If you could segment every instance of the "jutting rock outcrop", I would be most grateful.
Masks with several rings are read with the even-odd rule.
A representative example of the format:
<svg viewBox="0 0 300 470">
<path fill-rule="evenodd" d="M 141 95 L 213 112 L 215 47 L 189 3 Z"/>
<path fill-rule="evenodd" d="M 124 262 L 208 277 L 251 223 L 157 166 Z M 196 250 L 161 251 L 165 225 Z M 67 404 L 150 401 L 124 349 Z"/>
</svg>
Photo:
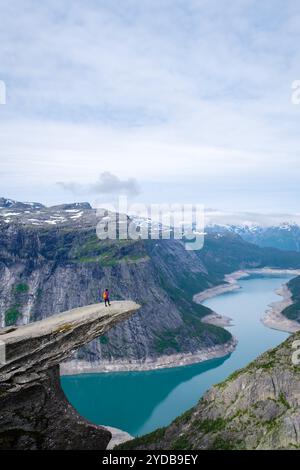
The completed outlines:
<svg viewBox="0 0 300 470">
<path fill-rule="evenodd" d="M 140 307 L 132 301 L 113 302 L 109 309 L 102 304 L 96 304 L 70 310 L 43 320 L 20 327 L 8 327 L 0 330 L 0 347 L 2 364 L 0 364 L 0 449 L 106 449 L 112 434 L 105 428 L 91 424 L 80 416 L 67 400 L 60 386 L 59 371 L 59 364 L 67 358 L 79 347 L 102 335 L 121 320 L 126 319 Z"/>
</svg>

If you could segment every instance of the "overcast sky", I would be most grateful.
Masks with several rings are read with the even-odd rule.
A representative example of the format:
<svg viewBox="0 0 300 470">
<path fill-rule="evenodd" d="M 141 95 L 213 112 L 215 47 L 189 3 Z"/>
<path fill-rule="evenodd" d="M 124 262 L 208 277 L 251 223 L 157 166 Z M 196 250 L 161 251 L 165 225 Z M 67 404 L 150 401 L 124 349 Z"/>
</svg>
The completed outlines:
<svg viewBox="0 0 300 470">
<path fill-rule="evenodd" d="M 101 190 L 110 184 L 116 192 L 127 192 L 138 201 L 153 202 L 193 202 L 225 210 L 299 212 L 300 180 L 299 156 L 300 148 L 300 107 L 291 103 L 291 83 L 300 77 L 300 3 L 295 0 L 105 0 L 54 0 L 41 2 L 26 0 L 0 0 L 0 80 L 5 80 L 7 91 L 7 105 L 0 105 L 0 153 L 1 195 L 22 200 L 37 200 L 48 204 L 81 199 L 93 201 L 102 197 Z"/>
</svg>

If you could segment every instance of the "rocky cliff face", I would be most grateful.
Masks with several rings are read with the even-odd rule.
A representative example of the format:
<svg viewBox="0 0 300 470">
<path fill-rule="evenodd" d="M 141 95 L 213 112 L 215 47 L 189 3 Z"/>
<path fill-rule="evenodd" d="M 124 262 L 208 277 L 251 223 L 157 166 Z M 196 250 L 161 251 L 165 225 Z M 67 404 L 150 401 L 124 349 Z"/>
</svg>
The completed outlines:
<svg viewBox="0 0 300 470">
<path fill-rule="evenodd" d="M 285 316 L 289 319 L 297 322 L 300 323 L 300 276 L 298 276 L 290 281 L 288 284 L 288 289 L 290 290 L 293 303 L 283 310 L 282 313 Z"/>
<path fill-rule="evenodd" d="M 194 408 L 175 420 L 170 426 L 120 446 L 123 449 L 220 449 L 300 449 L 300 365 L 293 365 L 292 355 L 295 350 L 292 346 L 293 342 L 300 339 L 300 332 L 296 334 L 276 348 L 265 353 L 253 362 L 249 366 L 234 373 L 225 381 L 211 388 Z"/>
<path fill-rule="evenodd" d="M 94 230 L 99 220 L 96 213 L 87 203 L 66 205 L 46 208 L 38 204 L 20 203 L 5 200 L 0 211 L 0 314 L 2 325 L 25 324 L 71 308 L 87 305 L 99 301 L 100 292 L 106 287 L 110 289 L 113 299 L 132 299 L 141 304 L 141 309 L 133 318 L 114 328 L 106 335 L 81 349 L 77 357 L 90 362 L 138 361 L 142 363 L 149 358 L 154 361 L 163 355 L 168 356 L 180 353 L 190 353 L 230 342 L 231 336 L 229 332 L 216 326 L 203 324 L 200 319 L 209 312 L 204 306 L 195 304 L 192 300 L 194 294 L 222 282 L 224 274 L 241 268 L 262 267 L 268 265 L 276 267 L 300 267 L 300 254 L 260 248 L 245 242 L 235 234 L 211 234 L 206 237 L 204 248 L 198 252 L 186 251 L 182 242 L 177 240 L 113 240 L 99 241 Z"/>
<path fill-rule="evenodd" d="M 127 318 L 139 308 L 137 304 L 129 302 L 114 302 L 110 309 L 98 304 L 76 309 L 18 328 L 6 328 L 1 330 L 0 337 L 1 344 L 0 385 L 0 449 L 105 449 L 111 438 L 111 433 L 105 428 L 93 425 L 79 416 L 66 399 L 60 386 L 59 371 L 59 363 L 66 359 L 77 348 L 103 334 L 119 321 Z M 5 355 L 2 354 L 5 346 Z"/>
<path fill-rule="evenodd" d="M 220 328 L 203 326 L 200 319 L 203 310 L 207 314 L 207 309 L 192 303 L 192 294 L 185 292 L 180 284 L 180 279 L 188 281 L 187 290 L 209 286 L 211 281 L 205 269 L 198 260 L 187 256 L 183 245 L 175 242 L 166 245 L 162 242 L 158 243 L 126 242 L 99 242 L 95 234 L 95 228 L 37 228 L 30 226 L 9 225 L 4 227 L 0 236 L 1 255 L 0 262 L 0 275 L 1 289 L 0 300 L 3 325 L 28 323 L 68 309 L 89 304 L 99 301 L 102 289 L 109 287 L 113 299 L 133 299 L 141 303 L 142 307 L 136 318 L 127 322 L 91 345 L 80 351 L 79 358 L 91 361 L 102 359 L 109 361 L 127 358 L 141 360 L 182 350 L 188 352 L 228 341 L 231 335 Z"/>
</svg>

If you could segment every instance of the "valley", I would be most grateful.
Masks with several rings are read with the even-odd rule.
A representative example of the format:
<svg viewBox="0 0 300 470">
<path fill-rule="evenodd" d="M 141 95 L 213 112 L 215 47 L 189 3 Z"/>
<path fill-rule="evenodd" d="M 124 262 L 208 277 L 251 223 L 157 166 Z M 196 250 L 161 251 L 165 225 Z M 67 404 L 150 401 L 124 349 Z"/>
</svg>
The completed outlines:
<svg viewBox="0 0 300 470">
<path fill-rule="evenodd" d="M 154 368 L 161 363 L 165 365 L 185 363 L 193 356 L 196 361 L 223 355 L 232 351 L 232 337 L 229 331 L 219 326 L 204 323 L 200 320 L 211 312 L 208 307 L 194 302 L 193 296 L 206 289 L 223 284 L 225 275 L 237 270 L 270 266 L 283 269 L 300 268 L 300 253 L 282 251 L 272 248 L 261 248 L 245 241 L 237 235 L 213 233 L 206 235 L 204 248 L 199 251 L 186 251 L 183 243 L 179 240 L 97 240 L 95 228 L 99 220 L 96 210 L 87 203 L 75 203 L 47 208 L 38 203 L 22 203 L 2 198 L 0 210 L 0 309 L 2 326 L 26 324 L 69 309 L 87 305 L 99 301 L 101 291 L 107 286 L 112 293 L 112 300 L 134 300 L 142 306 L 134 317 L 112 329 L 107 335 L 85 346 L 72 358 L 68 371 L 111 370 L 127 370 L 147 367 Z"/>
<path fill-rule="evenodd" d="M 82 416 L 97 424 L 108 424 L 122 429 L 135 436 L 139 436 L 167 425 L 178 416 L 196 404 L 202 395 L 213 385 L 225 379 L 232 373 L 244 366 L 268 349 L 275 346 L 288 337 L 287 333 L 276 331 L 268 328 L 260 321 L 269 304 L 278 299 L 274 291 L 289 280 L 291 275 L 281 274 L 258 277 L 252 276 L 239 281 L 239 289 L 206 299 L 205 305 L 218 313 L 231 317 L 231 326 L 226 327 L 238 341 L 235 350 L 231 353 L 219 358 L 184 366 L 141 372 L 125 372 L 82 374 L 62 377 L 62 386 L 69 400 Z M 103 406 L 100 397 L 105 398 Z M 122 396 L 117 392 L 123 390 Z"/>
</svg>

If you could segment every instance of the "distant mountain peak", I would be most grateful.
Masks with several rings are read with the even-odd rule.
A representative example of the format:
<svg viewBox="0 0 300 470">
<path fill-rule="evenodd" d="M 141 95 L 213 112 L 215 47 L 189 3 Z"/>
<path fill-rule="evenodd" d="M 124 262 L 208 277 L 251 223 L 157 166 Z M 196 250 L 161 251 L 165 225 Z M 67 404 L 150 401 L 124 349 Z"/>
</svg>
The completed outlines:
<svg viewBox="0 0 300 470">
<path fill-rule="evenodd" d="M 0 200 L 0 225 L 13 223 L 18 224 L 45 227 L 67 225 L 72 226 L 91 225 L 95 225 L 96 221 L 96 210 L 93 210 L 91 206 L 88 202 L 78 202 L 63 204 L 47 207 L 40 203 L 32 202 L 21 202 L 2 197 Z"/>
<path fill-rule="evenodd" d="M 0 199 L 0 208 L 13 209 L 41 209 L 46 207 L 43 204 L 35 202 L 22 202 L 2 197 Z"/>
<path fill-rule="evenodd" d="M 54 210 L 70 210 L 74 209 L 91 210 L 92 208 L 89 202 L 75 202 L 73 203 L 69 203 L 57 205 L 49 207 L 49 209 Z"/>
</svg>

